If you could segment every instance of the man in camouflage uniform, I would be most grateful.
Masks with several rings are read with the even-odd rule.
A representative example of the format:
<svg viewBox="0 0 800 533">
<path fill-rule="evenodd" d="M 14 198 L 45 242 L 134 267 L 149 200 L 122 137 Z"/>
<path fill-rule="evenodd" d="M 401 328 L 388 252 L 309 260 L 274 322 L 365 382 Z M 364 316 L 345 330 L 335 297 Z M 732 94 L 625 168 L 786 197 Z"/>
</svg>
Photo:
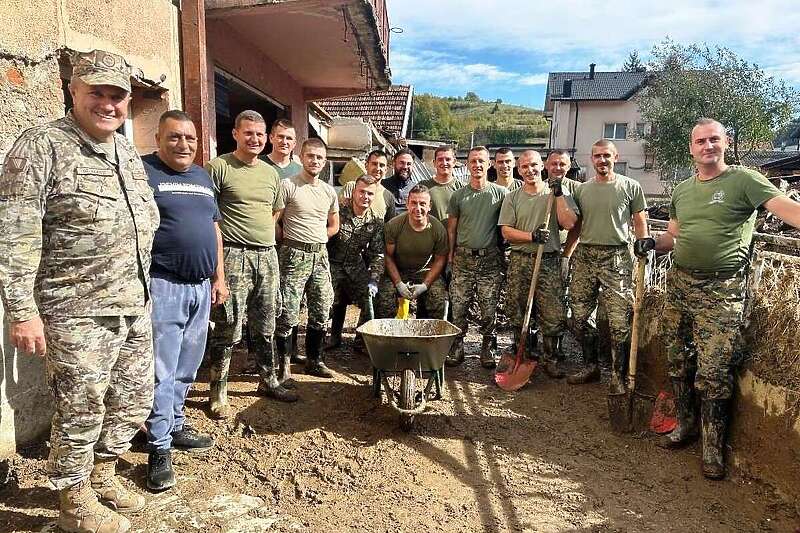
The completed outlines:
<svg viewBox="0 0 800 533">
<path fill-rule="evenodd" d="M 375 215 L 387 222 L 396 215 L 395 206 L 395 199 L 393 194 L 383 186 L 382 182 L 386 175 L 388 167 L 388 155 L 383 151 L 379 149 L 371 151 L 367 156 L 366 161 L 367 175 L 375 179 L 377 184 L 377 190 L 371 208 Z M 339 193 L 339 203 L 342 205 L 347 205 L 351 201 L 356 182 L 352 181 L 345 184 L 341 189 Z"/>
<path fill-rule="evenodd" d="M 661 444 L 669 448 L 681 447 L 697 438 L 693 385 L 701 394 L 702 436 L 702 472 L 709 479 L 722 479 L 725 475 L 724 446 L 728 424 L 729 406 L 734 387 L 735 354 L 740 348 L 749 253 L 757 209 L 762 206 L 791 225 L 800 228 L 800 205 L 786 197 L 762 175 L 744 167 L 726 165 L 724 157 L 730 142 L 723 125 L 713 119 L 700 119 L 692 130 L 689 147 L 696 166 L 696 174 L 677 185 L 673 192 L 667 231 L 655 241 L 649 238 L 635 242 L 635 254 L 643 256 L 650 250 L 673 251 L 673 267 L 667 276 L 666 307 L 661 323 L 675 399 L 678 424 L 675 430 L 666 436 Z"/>
<path fill-rule="evenodd" d="M 450 286 L 450 295 L 453 306 L 453 323 L 467 335 L 467 311 L 471 302 L 477 300 L 480 310 L 479 326 L 483 337 L 480 357 L 482 366 L 488 369 L 496 367 L 496 310 L 499 293 L 502 267 L 501 250 L 498 245 L 498 232 L 497 223 L 502 202 L 508 191 L 503 187 L 487 181 L 487 173 L 489 165 L 489 152 L 484 146 L 470 148 L 468 155 L 468 166 L 471 181 L 464 187 L 455 191 L 449 201 L 448 214 L 449 261 L 452 266 L 452 280 Z M 460 365 L 464 359 L 463 336 L 454 343 L 452 352 L 446 361 L 449 366 Z"/>
<path fill-rule="evenodd" d="M 369 176 L 360 176 L 355 182 L 355 187 L 350 205 L 341 207 L 339 232 L 330 241 L 329 248 L 331 271 L 334 294 L 330 340 L 325 348 L 332 349 L 341 345 L 346 306 L 350 303 L 355 303 L 361 310 L 358 325 L 363 324 L 368 318 L 369 299 L 376 297 L 378 290 L 378 282 L 384 270 L 383 239 L 383 220 L 375 216 L 370 207 L 377 190 L 377 182 Z"/>
<path fill-rule="evenodd" d="M 273 167 L 258 158 L 266 143 L 266 125 L 262 115 L 247 109 L 237 115 L 232 133 L 236 143 L 235 151 L 220 156 L 208 162 L 206 168 L 213 182 L 219 209 L 222 215 L 220 226 L 223 243 L 224 273 L 231 296 L 222 304 L 212 308 L 211 318 L 215 325 L 209 344 L 211 365 L 210 372 L 209 411 L 212 418 L 223 419 L 232 415 L 227 396 L 228 375 L 234 345 L 242 340 L 243 324 L 246 319 L 260 377 L 258 392 L 279 401 L 292 402 L 297 401 L 297 395 L 283 386 L 278 377 L 278 365 L 273 344 L 273 337 L 279 305 L 279 278 L 278 255 L 276 251 L 276 225 L 284 206 L 279 176 Z"/>
<path fill-rule="evenodd" d="M 624 374 L 628 353 L 627 342 L 629 337 L 633 299 L 633 259 L 630 248 L 630 225 L 632 221 L 636 238 L 647 237 L 646 204 L 641 185 L 636 181 L 614 172 L 614 164 L 618 158 L 616 146 L 609 140 L 599 140 L 592 145 L 591 155 L 595 176 L 576 189 L 573 194 L 581 215 L 579 222 L 571 231 L 579 236 L 580 241 L 573 259 L 570 292 L 574 331 L 582 347 L 584 368 L 567 379 L 570 384 L 580 384 L 599 380 L 600 374 L 597 362 L 597 330 L 592 314 L 601 300 L 608 314 L 611 339 L 612 368 L 609 392 L 612 396 L 626 391 Z M 564 163 L 570 158 L 565 154 L 560 156 Z M 548 159 L 558 155 L 552 152 Z"/>
<path fill-rule="evenodd" d="M 115 130 L 126 121 L 130 96 L 130 67 L 122 57 L 100 51 L 73 55 L 73 73 L 69 88 L 75 105 L 65 118 L 24 131 L 6 156 L 0 188 L 0 217 L 5 231 L 0 242 L 0 288 L 10 326 L 11 343 L 21 351 L 45 356 L 48 384 L 55 404 L 47 469 L 52 485 L 61 492 L 58 524 L 64 531 L 121 532 L 130 529 L 130 520 L 98 502 L 98 496 L 120 513 L 139 511 L 146 504 L 143 497 L 126 489 L 115 476 L 116 459 L 130 448 L 130 441 L 149 414 L 153 399 L 153 355 L 149 295 L 150 251 L 159 216 L 143 165 L 133 146 Z"/>
<path fill-rule="evenodd" d="M 410 189 L 407 199 L 406 210 L 386 224 L 384 229 L 386 274 L 382 277 L 376 309 L 376 313 L 379 318 L 391 318 L 396 316 L 397 296 L 410 300 L 417 300 L 417 318 L 443 318 L 447 296 L 447 292 L 441 276 L 446 265 L 448 250 L 446 229 L 441 222 L 429 216 L 430 206 L 430 196 L 426 186 L 418 184 Z"/>
<path fill-rule="evenodd" d="M 327 322 L 333 301 L 333 291 L 326 242 L 339 231 L 339 211 L 335 189 L 318 178 L 326 163 L 326 146 L 320 139 L 312 138 L 305 141 L 301 148 L 302 173 L 281 182 L 285 204 L 282 221 L 283 235 L 279 256 L 282 279 L 281 289 L 282 305 L 276 326 L 276 343 L 279 353 L 287 364 L 289 356 L 289 341 L 293 327 L 298 326 L 301 298 L 306 294 L 308 306 L 308 319 L 305 342 L 307 374 L 330 379 L 332 374 L 322 360 L 322 350 Z"/>
<path fill-rule="evenodd" d="M 507 299 L 506 308 L 513 328 L 516 347 L 524 320 L 534 261 L 539 245 L 545 245 L 533 304 L 535 321 L 543 336 L 543 368 L 548 375 L 554 378 L 562 378 L 565 374 L 557 367 L 559 342 L 566 325 L 566 311 L 564 297 L 564 285 L 560 275 L 560 258 L 561 246 L 558 228 L 571 229 L 577 221 L 577 207 L 568 190 L 562 187 L 562 176 L 555 177 L 549 185 L 541 180 L 542 161 L 538 151 L 527 150 L 520 155 L 519 169 L 524 181 L 524 186 L 508 194 L 503 201 L 498 221 L 503 237 L 512 245 L 508 270 Z M 552 194 L 555 199 L 548 226 L 545 228 L 545 214 Z"/>
</svg>

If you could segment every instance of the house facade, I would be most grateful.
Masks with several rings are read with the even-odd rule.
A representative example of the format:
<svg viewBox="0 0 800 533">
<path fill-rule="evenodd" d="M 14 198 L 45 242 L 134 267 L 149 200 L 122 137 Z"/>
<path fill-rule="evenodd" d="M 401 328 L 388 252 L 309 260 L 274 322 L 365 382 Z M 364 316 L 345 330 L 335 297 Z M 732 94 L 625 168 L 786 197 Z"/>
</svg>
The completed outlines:
<svg viewBox="0 0 800 533">
<path fill-rule="evenodd" d="M 650 197 L 662 197 L 665 193 L 659 174 L 654 169 L 654 156 L 648 152 L 641 137 L 649 128 L 639 113 L 634 97 L 645 85 L 648 74 L 641 72 L 596 72 L 593 63 L 587 72 L 553 72 L 549 74 L 543 114 L 550 124 L 549 149 L 565 149 L 571 154 L 574 160 L 590 177 L 593 173 L 591 162 L 591 145 L 601 138 L 612 140 L 617 147 L 620 156 L 615 171 L 640 182 L 646 195 Z"/>
</svg>

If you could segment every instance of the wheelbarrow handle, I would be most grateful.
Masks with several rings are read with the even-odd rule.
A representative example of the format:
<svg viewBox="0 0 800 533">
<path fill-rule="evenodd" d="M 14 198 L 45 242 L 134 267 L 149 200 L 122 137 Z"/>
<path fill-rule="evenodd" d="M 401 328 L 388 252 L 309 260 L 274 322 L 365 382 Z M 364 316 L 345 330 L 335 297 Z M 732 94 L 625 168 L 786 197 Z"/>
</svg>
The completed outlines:
<svg viewBox="0 0 800 533">
<path fill-rule="evenodd" d="M 368 294 L 367 305 L 367 321 L 371 320 L 375 318 L 373 300 L 372 294 Z"/>
</svg>

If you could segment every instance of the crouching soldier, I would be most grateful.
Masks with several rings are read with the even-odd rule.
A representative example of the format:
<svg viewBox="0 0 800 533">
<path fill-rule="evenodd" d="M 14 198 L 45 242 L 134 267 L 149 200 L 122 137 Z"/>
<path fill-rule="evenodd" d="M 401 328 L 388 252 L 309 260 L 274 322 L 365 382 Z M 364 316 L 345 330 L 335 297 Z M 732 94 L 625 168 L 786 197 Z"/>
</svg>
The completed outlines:
<svg viewBox="0 0 800 533">
<path fill-rule="evenodd" d="M 390 318 L 395 316 L 398 296 L 410 300 L 415 299 L 418 305 L 417 318 L 443 318 L 447 294 L 441 275 L 446 264 L 448 249 L 446 229 L 441 222 L 429 216 L 431 207 L 429 189 L 423 185 L 416 185 L 410 189 L 407 201 L 407 211 L 389 221 L 384 229 L 386 272 L 381 281 L 376 312 L 379 318 Z"/>
<path fill-rule="evenodd" d="M 326 348 L 331 350 L 342 343 L 342 331 L 348 303 L 353 303 L 359 306 L 361 310 L 358 325 L 363 324 L 369 317 L 367 311 L 369 300 L 377 295 L 379 280 L 384 268 L 383 220 L 377 217 L 370 208 L 377 191 L 377 180 L 367 175 L 363 175 L 356 180 L 351 202 L 346 206 L 341 207 L 339 232 L 330 240 L 329 247 L 332 280 L 334 292 L 330 338 Z"/>
</svg>

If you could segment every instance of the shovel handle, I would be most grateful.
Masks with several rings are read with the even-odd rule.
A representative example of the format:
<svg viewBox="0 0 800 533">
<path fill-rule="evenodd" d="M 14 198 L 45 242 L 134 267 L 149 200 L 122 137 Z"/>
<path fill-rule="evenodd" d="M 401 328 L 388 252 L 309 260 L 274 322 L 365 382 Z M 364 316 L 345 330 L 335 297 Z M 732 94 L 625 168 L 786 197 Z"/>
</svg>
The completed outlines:
<svg viewBox="0 0 800 533">
<path fill-rule="evenodd" d="M 647 262 L 647 258 L 638 258 L 635 283 L 635 297 L 633 309 L 633 316 L 631 332 L 628 378 L 628 387 L 630 391 L 634 391 L 637 369 L 640 319 L 645 281 L 645 275 Z"/>
</svg>

